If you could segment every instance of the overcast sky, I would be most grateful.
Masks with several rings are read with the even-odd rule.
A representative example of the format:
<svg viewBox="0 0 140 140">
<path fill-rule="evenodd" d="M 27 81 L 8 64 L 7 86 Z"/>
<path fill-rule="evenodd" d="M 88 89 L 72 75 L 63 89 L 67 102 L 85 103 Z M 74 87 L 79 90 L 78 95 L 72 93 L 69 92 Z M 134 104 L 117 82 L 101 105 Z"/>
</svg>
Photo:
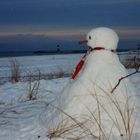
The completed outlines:
<svg viewBox="0 0 140 140">
<path fill-rule="evenodd" d="M 130 41 L 132 39 L 136 43 L 140 41 L 140 0 L 0 0 L 0 50 L 24 50 L 28 49 L 23 46 L 27 46 L 34 50 L 34 44 L 38 45 L 38 50 L 42 49 L 48 46 L 51 47 L 51 43 L 49 42 L 60 42 L 65 44 L 73 42 L 73 43 L 84 37 L 88 31 L 92 28 L 102 26 L 106 26 L 115 29 L 118 33 L 121 39 Z M 14 43 L 10 46 L 10 45 L 11 43 Z M 20 44 L 22 47 L 19 47 Z"/>
</svg>

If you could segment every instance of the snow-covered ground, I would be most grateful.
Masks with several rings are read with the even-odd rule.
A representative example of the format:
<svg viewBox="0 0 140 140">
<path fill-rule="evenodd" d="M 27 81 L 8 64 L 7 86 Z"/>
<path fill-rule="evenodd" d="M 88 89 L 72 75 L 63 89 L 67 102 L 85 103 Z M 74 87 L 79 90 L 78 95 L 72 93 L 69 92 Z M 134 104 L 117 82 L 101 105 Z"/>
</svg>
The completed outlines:
<svg viewBox="0 0 140 140">
<path fill-rule="evenodd" d="M 44 80 L 29 82 L 30 81 L 25 82 L 21 82 L 15 83 L 7 82 L 1 85 L 0 86 L 0 140 L 46 140 L 46 128 L 45 117 L 44 113 L 47 107 L 48 103 L 54 99 L 61 91 L 69 81 L 69 77 L 65 78 L 61 78 L 49 80 Z M 82 56 L 84 54 L 72 54 L 70 55 L 58 55 L 42 56 L 38 56 L 16 57 L 16 58 L 20 64 L 21 75 L 25 75 L 28 73 L 37 73 L 38 69 L 44 74 L 53 73 L 61 71 L 71 73 L 75 66 Z M 5 77 L 10 77 L 11 66 L 9 62 L 9 58 L 0 58 L 0 75 L 1 81 Z M 140 91 L 140 73 L 131 76 L 130 78 L 136 89 L 137 94 L 139 99 Z M 32 92 L 36 100 L 29 100 L 29 96 Z M 129 73 L 136 71 L 133 69 L 128 69 Z M 137 115 L 140 117 L 140 114 Z M 123 58 L 124 61 L 124 55 Z"/>
<path fill-rule="evenodd" d="M 72 73 L 73 70 L 75 66 L 79 61 L 84 54 L 65 54 L 63 55 L 52 55 L 34 56 L 29 56 L 23 57 L 25 56 L 17 57 L 10 57 L 0 58 L 0 84 L 9 81 L 9 80 L 11 76 L 11 71 L 13 66 L 12 66 L 14 61 L 19 65 L 20 75 L 22 77 L 24 77 L 30 75 L 38 75 L 40 70 L 40 73 L 46 75 L 51 74 L 55 74 L 61 72 L 69 74 Z M 136 52 L 121 52 L 120 54 L 119 52 L 120 61 L 123 63 L 125 63 L 127 59 L 133 59 L 136 55 L 136 58 L 139 54 Z"/>
<path fill-rule="evenodd" d="M 38 70 L 39 71 L 43 74 L 54 73 L 60 71 L 67 72 L 71 72 L 74 66 L 77 62 L 81 58 L 83 54 L 67 54 L 65 55 L 53 55 L 35 56 L 17 57 L 10 58 L 12 57 L 10 57 L 0 58 L 0 77 L 4 78 L 5 77 L 9 77 L 11 74 L 11 61 L 13 62 L 15 59 L 18 64 L 19 64 L 20 72 L 21 76 L 24 76 L 30 74 L 38 74 Z"/>
<path fill-rule="evenodd" d="M 53 99 L 61 90 L 66 84 L 68 82 L 68 78 L 59 78 L 61 79 L 47 80 L 41 80 L 39 90 L 37 96 L 37 100 L 28 101 L 28 96 L 29 91 L 28 87 L 29 87 L 28 83 L 22 83 L 20 82 L 15 84 L 9 83 L 3 84 L 0 88 L 0 140 L 34 140 L 38 139 L 39 136 L 41 140 L 42 138 L 46 139 L 46 135 L 45 126 L 43 120 L 43 115 L 42 115 L 45 110 L 47 106 L 47 103 Z"/>
</svg>

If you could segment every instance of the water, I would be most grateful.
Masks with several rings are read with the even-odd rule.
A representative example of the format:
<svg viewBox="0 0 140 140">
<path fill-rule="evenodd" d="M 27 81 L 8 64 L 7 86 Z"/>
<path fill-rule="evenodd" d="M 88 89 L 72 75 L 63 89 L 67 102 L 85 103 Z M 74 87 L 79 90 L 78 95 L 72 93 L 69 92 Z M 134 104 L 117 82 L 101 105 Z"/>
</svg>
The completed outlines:
<svg viewBox="0 0 140 140">
<path fill-rule="evenodd" d="M 34 52 L 28 51 L 6 51 L 4 52 L 0 52 L 0 57 L 10 57 L 23 56 L 27 56 L 34 55 Z"/>
<path fill-rule="evenodd" d="M 33 51 L 35 52 L 31 51 L 10 51 L 0 52 L 0 57 L 10 57 L 25 56 L 32 56 L 35 55 L 33 56 L 42 55 L 46 55 L 61 54 L 73 54 L 80 53 L 84 53 L 87 51 L 85 50 L 70 50 L 72 51 L 66 50 L 68 51 Z"/>
</svg>

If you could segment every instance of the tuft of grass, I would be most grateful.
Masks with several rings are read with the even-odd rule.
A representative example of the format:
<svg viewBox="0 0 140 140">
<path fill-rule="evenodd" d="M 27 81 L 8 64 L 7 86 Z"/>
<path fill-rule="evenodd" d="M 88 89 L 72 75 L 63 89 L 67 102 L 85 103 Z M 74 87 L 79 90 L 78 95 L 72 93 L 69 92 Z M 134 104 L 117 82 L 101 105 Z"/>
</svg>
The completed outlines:
<svg viewBox="0 0 140 140">
<path fill-rule="evenodd" d="M 140 58 L 133 58 L 133 59 L 132 58 L 129 59 L 129 58 L 125 62 L 123 62 L 123 64 L 126 68 L 135 68 L 136 69 L 140 65 Z M 134 59 L 136 59 L 134 60 Z"/>
<path fill-rule="evenodd" d="M 132 134 L 133 134 L 133 130 L 135 123 L 136 117 L 135 119 L 134 110 L 135 105 L 133 104 L 130 105 L 130 98 L 127 91 L 124 94 L 124 99 L 123 103 L 119 98 L 118 99 L 116 93 L 112 94 L 111 92 L 107 91 L 100 87 L 98 87 L 103 93 L 104 94 L 100 96 L 96 91 L 89 91 L 89 96 L 90 94 L 92 99 L 93 98 L 96 103 L 96 107 L 94 111 L 85 103 L 79 98 L 80 105 L 81 103 L 89 113 L 87 116 L 78 116 L 81 118 L 86 118 L 82 120 L 84 121 L 80 121 L 78 117 L 73 116 L 60 108 L 51 104 L 50 105 L 58 111 L 60 112 L 60 113 L 63 117 L 61 118 L 59 123 L 55 124 L 54 123 L 54 128 L 50 129 L 49 134 L 46 136 L 51 139 L 54 138 L 65 138 L 73 140 L 84 140 L 88 139 L 95 140 L 99 140 L 104 139 L 102 140 L 107 140 L 111 139 L 112 134 L 113 135 L 115 136 L 117 131 L 119 137 L 122 137 L 124 140 L 127 136 L 127 140 L 131 140 Z M 102 115 L 106 115 L 109 121 L 113 123 L 107 125 L 110 125 L 109 132 L 110 133 L 106 132 L 104 124 L 104 120 Z M 110 103 L 109 108 L 105 106 L 109 104 L 103 104 L 102 102 L 102 98 L 107 98 L 108 102 Z"/>
<path fill-rule="evenodd" d="M 18 59 L 12 58 L 14 59 L 10 59 L 11 70 L 11 74 L 10 81 L 13 82 L 19 82 L 21 76 L 20 75 L 20 65 L 18 61 L 16 60 Z"/>
<path fill-rule="evenodd" d="M 123 59 L 123 62 L 122 62 L 125 67 L 128 68 L 135 68 L 136 69 L 140 64 L 140 51 L 138 50 L 134 57 L 131 56 L 127 57 L 125 61 Z"/>
<path fill-rule="evenodd" d="M 90 127 L 89 129 L 86 125 L 86 123 L 91 120 L 87 119 L 84 121 L 83 122 L 79 121 L 77 117 L 73 116 L 72 116 L 60 108 L 56 106 L 52 105 L 54 104 L 48 104 L 57 110 L 60 111 L 61 115 L 63 116 L 60 122 L 56 124 L 55 124 L 53 128 L 49 130 L 47 137 L 50 139 L 55 138 L 64 138 L 72 140 L 78 140 L 87 138 L 91 138 L 95 140 L 98 140 L 98 137 L 91 132 Z"/>
<path fill-rule="evenodd" d="M 39 70 L 38 78 L 35 80 L 34 81 L 34 76 L 30 75 L 28 77 L 28 98 L 27 96 L 28 100 L 36 100 L 37 98 L 37 96 L 39 89 L 40 84 L 41 74 Z"/>
</svg>

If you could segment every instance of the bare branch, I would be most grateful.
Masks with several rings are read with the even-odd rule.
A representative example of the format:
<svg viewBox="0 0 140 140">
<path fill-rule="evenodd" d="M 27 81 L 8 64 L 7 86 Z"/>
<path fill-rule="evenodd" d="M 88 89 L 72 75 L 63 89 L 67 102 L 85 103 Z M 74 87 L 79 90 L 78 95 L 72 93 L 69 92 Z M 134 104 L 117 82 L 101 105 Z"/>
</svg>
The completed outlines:
<svg viewBox="0 0 140 140">
<path fill-rule="evenodd" d="M 118 81 L 118 82 L 112 90 L 111 93 L 113 93 L 119 85 L 123 79 L 124 79 L 133 75 L 137 73 L 140 73 L 139 69 L 140 67 L 140 63 L 135 70 L 136 71 L 132 73 L 120 78 Z"/>
</svg>

